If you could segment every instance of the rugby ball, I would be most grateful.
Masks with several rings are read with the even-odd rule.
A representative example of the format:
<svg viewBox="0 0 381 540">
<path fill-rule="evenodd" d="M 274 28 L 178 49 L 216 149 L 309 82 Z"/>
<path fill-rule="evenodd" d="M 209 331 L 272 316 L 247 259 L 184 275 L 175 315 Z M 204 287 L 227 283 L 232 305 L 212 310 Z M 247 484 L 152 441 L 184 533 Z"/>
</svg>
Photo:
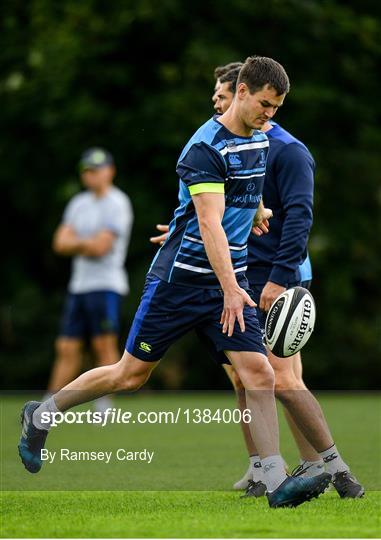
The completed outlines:
<svg viewBox="0 0 381 540">
<path fill-rule="evenodd" d="M 298 286 L 287 290 L 279 296 L 273 303 L 266 317 L 265 330 L 265 339 L 268 347 L 274 355 L 281 358 L 285 358 L 291 356 L 301 350 L 305 345 L 309 339 L 314 328 L 316 314 L 316 310 L 314 300 L 311 294 L 307 289 Z"/>
</svg>

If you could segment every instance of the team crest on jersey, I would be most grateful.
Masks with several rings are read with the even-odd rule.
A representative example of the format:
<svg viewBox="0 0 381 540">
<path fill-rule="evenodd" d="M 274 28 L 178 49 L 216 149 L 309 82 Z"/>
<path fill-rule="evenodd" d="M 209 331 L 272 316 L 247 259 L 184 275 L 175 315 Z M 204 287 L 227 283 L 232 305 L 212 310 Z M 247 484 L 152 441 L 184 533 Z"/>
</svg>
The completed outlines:
<svg viewBox="0 0 381 540">
<path fill-rule="evenodd" d="M 242 167 L 242 162 L 240 158 L 239 154 L 234 153 L 230 153 L 228 156 L 229 163 L 232 168 L 238 168 Z"/>
</svg>

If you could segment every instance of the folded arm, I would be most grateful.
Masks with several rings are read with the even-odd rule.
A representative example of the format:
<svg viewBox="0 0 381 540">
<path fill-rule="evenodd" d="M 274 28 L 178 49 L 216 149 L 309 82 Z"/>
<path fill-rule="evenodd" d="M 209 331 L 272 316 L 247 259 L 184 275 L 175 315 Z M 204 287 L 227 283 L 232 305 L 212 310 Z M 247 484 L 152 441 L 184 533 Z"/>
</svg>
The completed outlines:
<svg viewBox="0 0 381 540">
<path fill-rule="evenodd" d="M 112 248 L 115 236 L 111 231 L 105 230 L 100 231 L 96 234 L 87 238 L 80 238 L 75 231 L 74 228 L 66 224 L 61 224 L 55 232 L 53 239 L 53 250 L 58 254 L 62 256 L 71 256 L 80 255 L 90 257 L 101 257 L 107 254 Z"/>
</svg>

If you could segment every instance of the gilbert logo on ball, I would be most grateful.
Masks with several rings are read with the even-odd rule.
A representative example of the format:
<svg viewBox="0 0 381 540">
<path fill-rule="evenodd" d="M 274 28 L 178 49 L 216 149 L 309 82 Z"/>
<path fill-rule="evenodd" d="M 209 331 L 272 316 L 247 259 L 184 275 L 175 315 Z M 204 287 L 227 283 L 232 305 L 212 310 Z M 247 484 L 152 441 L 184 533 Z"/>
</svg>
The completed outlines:
<svg viewBox="0 0 381 540">
<path fill-rule="evenodd" d="M 314 300 L 310 292 L 306 289 L 302 287 L 294 287 L 281 294 L 273 303 L 267 315 L 265 327 L 265 337 L 267 345 L 272 352 L 277 356 L 283 358 L 291 356 L 301 350 L 305 345 L 309 339 L 314 328 L 316 314 L 316 310 Z"/>
</svg>

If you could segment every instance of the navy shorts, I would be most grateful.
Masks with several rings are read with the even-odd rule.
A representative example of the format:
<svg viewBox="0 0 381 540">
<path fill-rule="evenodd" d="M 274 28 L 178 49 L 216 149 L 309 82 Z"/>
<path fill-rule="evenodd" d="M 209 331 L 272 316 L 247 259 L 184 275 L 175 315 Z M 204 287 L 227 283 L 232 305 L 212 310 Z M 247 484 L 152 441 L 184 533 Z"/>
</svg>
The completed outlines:
<svg viewBox="0 0 381 540">
<path fill-rule="evenodd" d="M 118 334 L 119 330 L 120 308 L 122 296 L 116 292 L 110 291 L 97 291 L 93 292 L 76 294 L 68 293 L 64 306 L 64 310 L 61 322 L 59 335 L 63 337 L 83 338 L 106 334 Z"/>
<path fill-rule="evenodd" d="M 212 343 L 215 350 L 220 351 L 228 350 L 237 351 L 253 351 L 266 354 L 255 309 L 248 306 L 244 307 L 244 316 L 246 331 L 242 333 L 237 322 L 232 336 L 228 338 L 227 334 L 223 334 L 220 319 L 223 308 L 223 295 L 221 290 L 189 287 L 165 282 L 153 276 L 148 276 L 146 282 L 140 304 L 134 319 L 126 344 L 126 350 L 134 356 L 144 361 L 156 361 L 161 359 L 169 347 L 177 340 L 190 330 L 196 329 Z"/>
<path fill-rule="evenodd" d="M 219 351 L 214 347 L 213 348 L 213 343 L 204 336 L 197 332 L 198 337 L 204 344 L 207 348 L 215 361 L 220 364 L 230 364 L 230 362 L 224 353 Z M 264 345 L 265 341 L 264 337 L 265 335 L 265 325 L 267 314 L 268 313 L 258 308 L 257 306 L 256 311 L 260 329 L 261 333 L 262 342 Z M 251 282 L 250 286 L 252 294 L 251 295 L 258 307 L 259 305 L 260 297 L 265 284 L 252 284 Z M 300 283 L 290 284 L 288 288 L 291 288 L 295 286 L 301 286 L 307 289 L 309 289 L 311 285 L 311 281 L 305 281 Z"/>
</svg>

